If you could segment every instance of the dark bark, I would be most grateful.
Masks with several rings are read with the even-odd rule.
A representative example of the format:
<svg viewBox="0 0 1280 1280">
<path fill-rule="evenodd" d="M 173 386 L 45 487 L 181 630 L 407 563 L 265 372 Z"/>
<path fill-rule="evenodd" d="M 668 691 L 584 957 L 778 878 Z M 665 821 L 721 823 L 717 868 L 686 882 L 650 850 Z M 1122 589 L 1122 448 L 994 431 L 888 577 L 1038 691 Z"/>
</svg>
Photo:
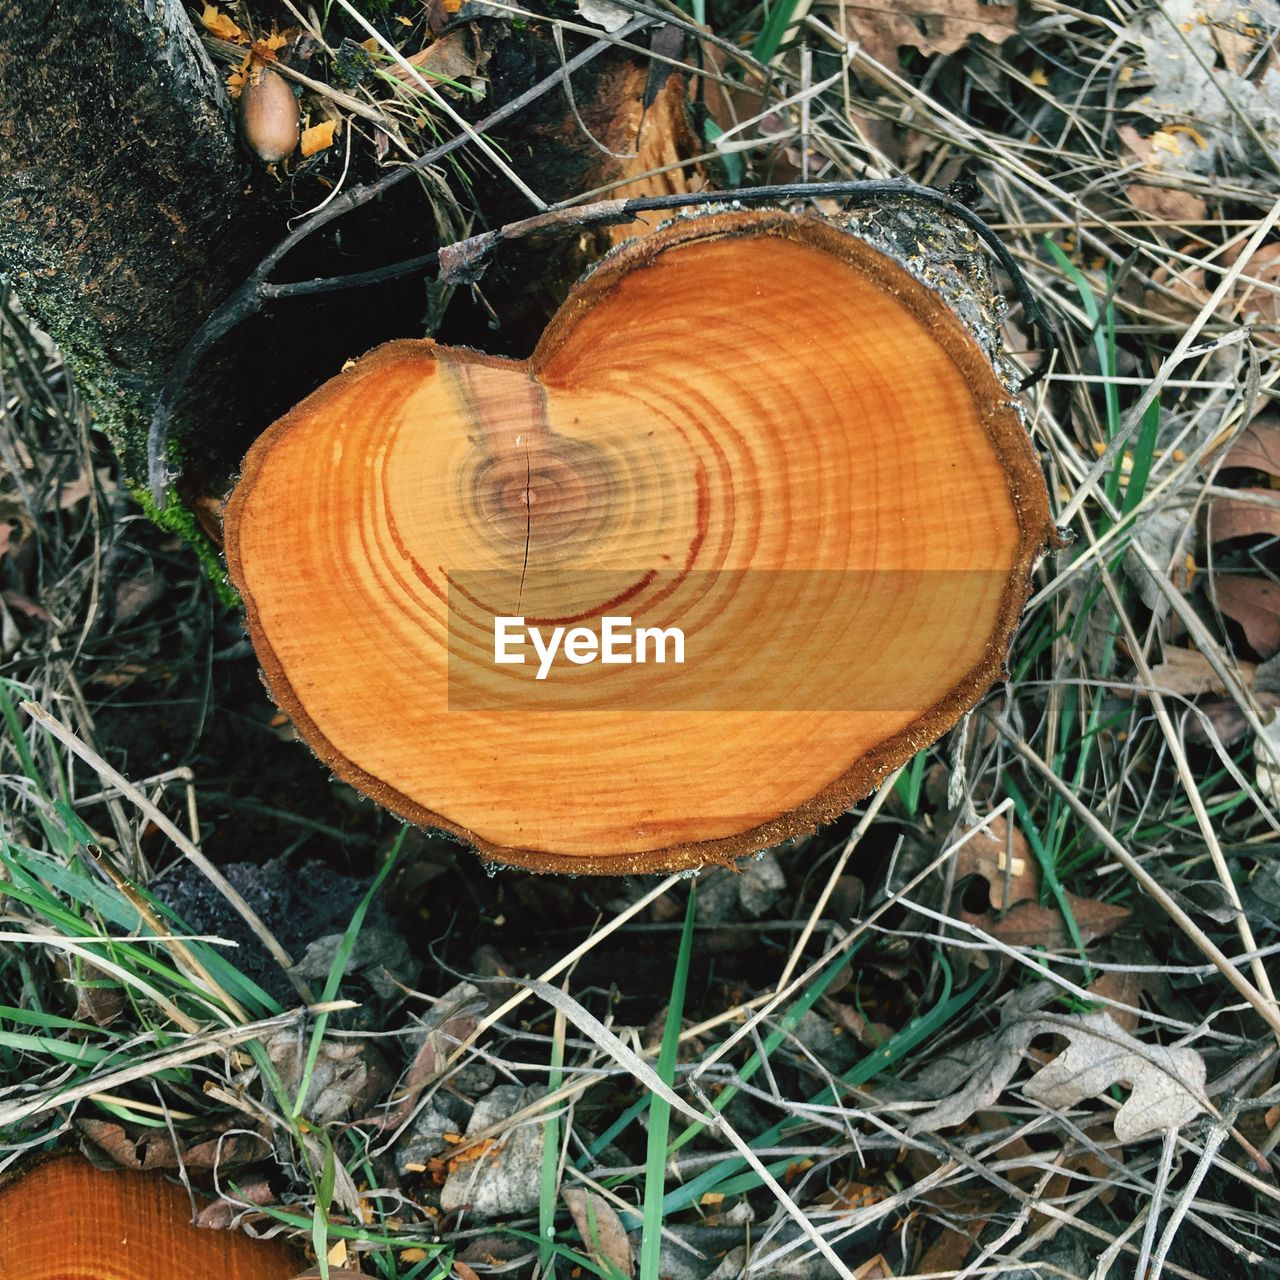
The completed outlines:
<svg viewBox="0 0 1280 1280">
<path fill-rule="evenodd" d="M 218 75 L 179 0 L 0 0 L 0 266 L 32 315 L 61 346 L 76 379 L 135 482 L 146 482 L 146 431 L 162 384 L 189 339 L 306 211 L 325 198 L 342 174 L 342 147 L 304 165 L 296 159 L 270 172 L 244 152 Z M 185 380 L 168 428 L 186 501 L 220 496 L 248 446 L 267 425 L 352 357 L 389 338 L 421 334 L 429 304 L 422 274 L 348 292 L 275 301 L 212 346 Z M 409 180 L 305 239 L 272 274 L 277 282 L 360 272 L 435 249 L 436 221 L 423 185 Z M 570 238 L 498 264 L 484 286 L 503 331 L 492 335 L 485 304 L 460 296 L 440 337 L 518 353 L 527 348 L 581 265 Z M 527 181 L 548 201 L 563 199 L 608 178 L 599 149 L 579 129 L 559 92 L 546 95 L 497 137 Z M 477 115 L 513 99 L 561 62 L 548 39 L 489 19 L 480 26 L 490 57 L 490 93 Z M 611 51 L 575 77 L 575 97 L 592 133 L 607 136 L 624 59 Z M 469 160 L 477 231 L 534 212 L 504 179 Z M 346 187 L 378 176 L 377 160 L 356 143 Z"/>
<path fill-rule="evenodd" d="M 181 5 L 154 0 L 105 5 L 33 0 L 0 0 L 0 262 L 29 311 L 61 346 L 97 415 L 135 477 L 142 473 L 138 426 L 170 360 L 201 318 L 251 265 L 257 245 L 246 229 L 257 211 L 243 196 L 243 163 L 236 148 L 231 111 L 216 75 Z"/>
</svg>

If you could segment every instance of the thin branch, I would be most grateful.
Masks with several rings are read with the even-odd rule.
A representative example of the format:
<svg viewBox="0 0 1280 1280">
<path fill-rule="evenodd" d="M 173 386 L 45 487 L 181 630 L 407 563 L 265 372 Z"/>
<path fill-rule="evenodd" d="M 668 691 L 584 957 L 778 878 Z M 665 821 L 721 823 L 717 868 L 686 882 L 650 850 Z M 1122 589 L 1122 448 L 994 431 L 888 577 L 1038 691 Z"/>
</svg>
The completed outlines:
<svg viewBox="0 0 1280 1280">
<path fill-rule="evenodd" d="M 1042 354 L 1040 365 L 1020 383 L 1025 391 L 1046 373 L 1058 348 L 1056 331 L 1010 251 L 977 213 L 947 194 L 906 180 L 880 179 L 808 184 L 791 184 L 602 201 L 589 205 L 560 207 L 457 242 L 434 252 L 369 271 L 286 284 L 270 285 L 265 278 L 282 257 L 321 220 L 327 221 L 368 201 L 370 192 L 391 178 L 399 178 L 431 162 L 425 157 L 368 186 L 352 190 L 309 220 L 268 255 L 245 284 L 202 326 L 175 363 L 156 406 L 148 438 L 149 477 L 154 500 L 163 507 L 170 478 L 164 452 L 173 401 L 196 363 L 211 344 L 259 310 L 265 300 L 321 293 L 376 284 L 439 264 L 441 283 L 476 282 L 501 245 L 539 233 L 572 231 L 631 222 L 646 213 L 725 203 L 778 204 L 827 198 L 865 206 L 887 201 L 921 202 L 942 210 L 969 226 L 1009 276 L 1029 324 L 1039 337 Z M 432 160 L 466 141 L 461 136 L 427 154 Z M 500 113 L 496 113 L 481 125 L 486 128 Z"/>
<path fill-rule="evenodd" d="M 149 489 L 158 506 L 165 507 L 171 474 L 166 454 L 169 432 L 176 399 L 203 355 L 221 338 L 260 310 L 267 297 L 260 290 L 281 260 L 305 239 L 330 222 L 378 198 L 406 178 L 432 166 L 470 142 L 469 134 L 462 133 L 427 151 L 412 162 L 386 173 L 373 181 L 346 192 L 307 219 L 276 245 L 243 283 L 208 318 L 193 335 L 174 362 L 154 406 L 147 443 Z M 572 74 L 614 45 L 616 39 L 631 35 L 649 25 L 651 19 L 639 18 L 620 29 L 614 38 L 600 40 L 475 125 L 472 132 L 488 131 L 517 115 Z"/>
</svg>

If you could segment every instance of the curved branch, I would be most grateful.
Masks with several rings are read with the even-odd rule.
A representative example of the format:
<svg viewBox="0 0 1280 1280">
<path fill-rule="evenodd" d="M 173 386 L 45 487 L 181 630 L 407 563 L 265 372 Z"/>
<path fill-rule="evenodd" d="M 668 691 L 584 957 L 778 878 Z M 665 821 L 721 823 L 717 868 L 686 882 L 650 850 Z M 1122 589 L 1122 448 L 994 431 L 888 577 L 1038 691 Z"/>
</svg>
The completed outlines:
<svg viewBox="0 0 1280 1280">
<path fill-rule="evenodd" d="M 270 271 L 299 241 L 323 224 L 370 200 L 396 182 L 464 145 L 468 137 L 460 135 L 377 181 L 344 194 L 302 225 L 271 252 L 240 288 L 203 325 L 176 362 L 158 399 L 148 438 L 149 481 L 157 504 L 164 506 L 169 479 L 164 454 L 172 402 L 203 353 L 224 334 L 260 309 L 266 301 L 369 286 L 439 265 L 439 279 L 445 283 L 475 282 L 501 245 L 538 233 L 583 229 L 629 222 L 646 213 L 717 204 L 777 204 L 825 197 L 863 206 L 885 200 L 918 201 L 942 210 L 968 226 L 1008 275 L 1041 348 L 1041 364 L 1019 384 L 1023 391 L 1043 377 L 1058 346 L 1056 331 L 1011 252 L 975 211 L 948 194 L 901 178 L 783 185 L 605 201 L 550 210 L 386 267 L 340 276 L 280 284 L 268 283 Z M 475 126 L 480 130 L 500 123 L 599 53 L 608 42 L 599 43 Z M 630 34 L 634 24 L 618 34 Z"/>
<path fill-rule="evenodd" d="M 269 296 L 262 289 L 272 271 L 298 244 L 325 225 L 379 197 L 407 177 L 437 163 L 469 142 L 469 134 L 460 134 L 424 153 L 408 164 L 387 173 L 376 180 L 346 192 L 305 220 L 264 257 L 252 273 L 209 317 L 185 345 L 172 366 L 156 400 L 147 436 L 148 486 L 160 510 L 166 506 L 169 485 L 172 478 L 165 452 L 175 400 L 202 357 L 216 341 L 259 311 Z M 611 37 L 596 42 L 524 92 L 477 122 L 473 131 L 480 132 L 494 128 L 514 116 L 621 40 L 651 25 L 652 19 L 643 16 L 627 24 Z"/>
</svg>

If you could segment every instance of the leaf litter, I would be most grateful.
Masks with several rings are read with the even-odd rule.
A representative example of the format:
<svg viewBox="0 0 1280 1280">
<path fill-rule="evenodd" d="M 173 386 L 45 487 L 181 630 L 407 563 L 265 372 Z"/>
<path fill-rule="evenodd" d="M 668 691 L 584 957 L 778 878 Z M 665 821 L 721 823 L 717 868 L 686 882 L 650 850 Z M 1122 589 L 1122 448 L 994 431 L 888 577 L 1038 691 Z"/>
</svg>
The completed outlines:
<svg viewBox="0 0 1280 1280">
<path fill-rule="evenodd" d="M 1062 1016 L 1028 1012 L 1029 1008 L 1050 998 L 1054 989 L 1045 983 L 1025 988 L 1005 1004 L 1000 1030 L 921 1072 L 914 1082 L 934 1092 L 963 1080 L 964 1084 L 907 1125 L 908 1137 L 959 1125 L 998 1102 L 1027 1058 L 1032 1039 L 1047 1035 L 1066 1038 L 1068 1046 L 1020 1087 L 1025 1096 L 1059 1112 L 1104 1095 L 1113 1085 L 1122 1084 L 1130 1093 L 1113 1117 L 1117 1141 L 1128 1144 L 1158 1132 L 1180 1129 L 1208 1109 L 1204 1094 L 1207 1067 L 1202 1056 L 1195 1049 L 1143 1043 L 1121 1027 L 1107 1011 Z"/>
<path fill-rule="evenodd" d="M 731 882 L 704 927 L 718 949 L 681 1060 L 713 1097 L 739 1089 L 722 1113 L 744 1143 L 757 1140 L 784 1193 L 826 1232 L 838 1207 L 848 1275 L 908 1273 L 926 1257 L 1017 1277 L 1043 1269 L 1046 1230 L 1071 1218 L 1072 1248 L 1057 1243 L 1052 1263 L 1085 1276 L 1104 1247 L 1137 1260 L 1124 1226 L 1146 1212 L 1167 1223 L 1170 1197 L 1152 1189 L 1161 1134 L 1176 1134 L 1180 1161 L 1195 1167 L 1206 1064 L 1226 1065 L 1258 1034 L 1192 942 L 1171 939 L 1156 907 L 1099 857 L 1089 831 L 1039 793 L 1028 796 L 1033 827 L 1005 812 L 954 855 L 955 888 L 981 877 L 968 914 L 937 876 L 934 904 L 989 936 L 984 942 L 905 914 L 884 934 L 862 924 L 882 906 L 885 862 L 914 841 L 926 862 L 955 845 L 960 798 L 984 817 L 999 800 L 1008 734 L 985 719 L 965 744 L 931 751 L 924 770 L 955 785 L 896 790 L 858 849 L 858 893 L 826 883 L 850 824 L 789 849 L 745 890 Z M 1113 376 L 1148 377 L 1211 294 L 1270 175 L 1276 77 L 1267 44 L 1275 7 L 1184 4 L 1096 21 L 1033 1 L 1025 7 L 961 4 L 895 10 L 820 4 L 802 14 L 770 66 L 770 122 L 742 163 L 752 181 L 779 155 L 810 176 L 908 172 L 926 182 L 975 175 L 983 198 L 1071 337 L 1061 372 L 1086 377 L 1099 367 L 1071 363 L 1096 335 L 1042 251 L 1045 228 L 1122 317 Z M 1126 556 L 1119 590 L 1136 627 L 1104 669 L 1106 626 L 1077 646 L 1065 593 L 1032 606 L 997 708 L 1060 773 L 1216 945 L 1231 949 L 1234 917 L 1199 888 L 1214 885 L 1202 837 L 1170 776 L 1169 755 L 1188 751 L 1253 917 L 1276 916 L 1274 833 L 1216 773 L 1220 745 L 1254 739 L 1210 640 L 1219 645 L 1265 724 L 1271 690 L 1263 625 L 1280 611 L 1258 586 L 1245 589 L 1261 649 L 1212 590 L 1227 581 L 1268 583 L 1267 528 L 1208 543 L 1207 507 L 1235 515 L 1269 490 L 1274 442 L 1265 413 L 1249 428 L 1228 384 L 1246 381 L 1240 343 L 1170 372 L 1191 387 L 1166 387 L 1151 485 L 1169 482 L 1179 459 L 1216 433 L 1235 444 L 1215 481 L 1238 496 L 1199 493 L 1210 477 L 1197 469 L 1139 504 L 1134 537 L 1209 634 L 1188 624 L 1136 557 Z M 372 1012 L 322 1044 L 313 1098 L 338 1151 L 372 1130 L 383 1144 L 369 1156 L 387 1200 L 347 1179 L 331 1212 L 347 1231 L 413 1236 L 403 1266 L 427 1262 L 430 1242 L 412 1215 L 449 1235 L 460 1220 L 458 1273 L 526 1265 L 537 1254 L 506 1228 L 529 1229 L 540 1168 L 531 1150 L 518 1175 L 498 1172 L 517 1134 L 542 1135 L 542 1109 L 497 1091 L 544 1085 L 546 1019 L 493 1015 L 497 999 L 458 997 L 397 1036 L 395 1002 L 416 978 L 377 960 L 345 980 Z M 670 887 L 676 914 L 645 913 L 609 961 L 572 977 L 566 1079 L 579 1100 L 565 1121 L 572 1158 L 631 1197 L 644 1153 L 643 1120 L 597 1149 L 594 1144 L 638 1094 L 626 1070 L 599 1067 L 602 1042 L 645 1049 L 644 1029 L 666 1002 L 666 970 L 634 971 L 669 942 L 684 886 Z M 425 897 L 447 902 L 452 923 L 427 922 L 425 933 L 518 938 L 511 972 L 547 973 L 571 947 L 556 932 L 623 917 L 645 890 L 620 889 L 606 907 L 576 886 L 467 883 L 452 860 Z M 685 1270 L 663 1259 L 663 1275 L 753 1274 L 776 1253 L 778 1274 L 826 1275 L 770 1187 L 711 1192 L 665 1220 Z M 1048 380 L 1031 425 L 1064 504 L 1106 440 L 1102 386 Z M 1047 843 L 1093 965 L 1104 968 L 1087 992 L 1126 1005 L 1103 1013 L 1048 1013 L 1044 991 L 1018 1000 L 1020 966 L 991 964 L 992 939 L 1067 985 L 1087 959 L 1065 954 L 1062 914 L 1046 895 L 1028 833 Z M 1205 333 L 1250 321 L 1264 395 L 1274 395 L 1274 244 L 1261 245 Z M 1246 1252 L 1272 1229 L 1224 1153 L 1183 1229 L 1229 1231 Z M 311 1212 L 298 1161 L 238 1168 L 237 1185 L 249 1207 Z M 725 1161 L 744 1179 L 741 1153 L 709 1128 L 668 1156 L 668 1197 Z M 1201 712 L 1172 743 L 1152 730 L 1151 701 L 1131 665 L 1145 647 L 1167 689 Z M 787 1002 L 810 995 L 804 982 L 770 1006 L 771 984 L 809 912 L 814 918 L 796 972 L 840 972 L 802 1017 Z M 611 1200 L 562 1186 L 556 1242 L 593 1260 L 574 1203 L 599 1225 Z M 141 1126 L 94 1115 L 120 1161 L 149 1158 Z M 101 1044 L 129 1011 L 100 1019 L 68 989 L 85 1044 Z M 348 1086 L 378 1056 L 349 1049 L 373 1044 L 391 1067 L 382 1090 Z M 435 2 L 426 9 L 433 37 L 457 21 L 498 21 Z M 906 1135 L 949 1153 L 904 1175 Z M 326 946 L 293 952 L 319 978 L 336 955 L 331 922 Z M 235 1087 L 263 1108 L 271 1101 L 255 1071 L 239 1061 Z M 240 5 L 210 33 L 235 43 L 253 15 Z M 15 521 L 6 565 L 43 531 Z M 894 1122 L 894 1100 L 918 1083 L 911 1126 Z M 1053 734 L 1073 717 L 1087 746 L 1077 756 Z M 814 92 L 824 58 L 847 71 L 832 91 Z M 1083 514 L 1100 527 L 1108 507 L 1096 490 L 1084 494 Z M 1243 766 L 1266 798 L 1261 740 Z M 1053 635 L 1039 661 L 1021 666 L 1051 614 Z M 197 1151 L 213 1130 L 180 1124 L 185 1149 Z M 448 994 L 456 979 L 432 964 L 423 981 Z M 1266 1070 L 1239 1087 L 1257 1099 L 1275 1084 Z M 1270 1134 L 1262 1111 L 1244 1136 L 1262 1146 Z M 161 600 L 133 614 L 139 629 L 155 625 Z M 1015 350 L 1025 345 L 1016 311 L 1005 325 Z M 294 1083 L 299 1061 L 287 1050 L 277 1066 Z M 1116 500 L 1136 474 L 1129 446 Z M 440 1218 L 439 1191 L 452 1180 L 450 1217 Z M 825 1187 L 863 1188 L 835 1205 Z M 1055 1181 L 1025 1181 L 1037 1159 Z M 631 1216 L 617 1209 L 617 1225 L 634 1244 Z M 1040 570 L 1035 590 L 1050 590 L 1055 566 Z M 1046 1063 L 1041 1037 L 1066 1046 Z M 157 1081 L 177 1112 L 186 1097 Z M 82 615 L 53 607 L 50 626 Z M 780 1037 L 749 1074 L 752 1052 Z M 404 124 L 388 112 L 384 143 Z M 1123 1150 L 1097 1135 L 1110 1124 Z M 1112 152 L 1117 118 L 1126 150 Z M 224 1200 L 220 1216 L 250 1211 Z M 39 677 L 63 688 L 52 664 Z M 316 1139 L 304 1152 L 323 1168 Z"/>
</svg>

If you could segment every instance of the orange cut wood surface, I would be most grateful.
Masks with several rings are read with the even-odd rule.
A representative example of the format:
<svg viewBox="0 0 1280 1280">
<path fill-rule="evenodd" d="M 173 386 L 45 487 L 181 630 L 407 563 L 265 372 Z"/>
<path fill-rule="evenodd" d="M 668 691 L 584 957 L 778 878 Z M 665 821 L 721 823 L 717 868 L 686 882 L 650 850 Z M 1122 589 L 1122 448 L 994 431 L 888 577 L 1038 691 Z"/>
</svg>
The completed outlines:
<svg viewBox="0 0 1280 1280">
<path fill-rule="evenodd" d="M 79 1157 L 61 1157 L 20 1173 L 0 1189 L 0 1276 L 5 1280 L 291 1280 L 306 1264 L 282 1241 L 253 1239 L 241 1232 L 203 1229 L 193 1226 L 191 1203 L 185 1191 L 156 1175 L 97 1169 Z"/>
<path fill-rule="evenodd" d="M 694 866 L 767 846 L 833 817 L 953 724 L 1000 675 L 1036 558 L 1052 534 L 1044 482 L 1022 424 L 983 353 L 942 302 L 900 267 L 844 230 L 812 216 L 736 211 L 680 220 L 611 256 L 571 293 L 528 362 L 497 359 L 420 340 L 388 344 L 355 363 L 270 429 L 252 449 L 226 515 L 227 557 L 271 691 L 332 771 L 407 818 L 456 832 L 493 860 L 540 869 L 616 873 Z M 555 662 L 542 681 L 533 649 L 523 667 L 495 662 L 495 618 L 599 631 L 606 616 L 685 635 L 684 663 Z"/>
</svg>

